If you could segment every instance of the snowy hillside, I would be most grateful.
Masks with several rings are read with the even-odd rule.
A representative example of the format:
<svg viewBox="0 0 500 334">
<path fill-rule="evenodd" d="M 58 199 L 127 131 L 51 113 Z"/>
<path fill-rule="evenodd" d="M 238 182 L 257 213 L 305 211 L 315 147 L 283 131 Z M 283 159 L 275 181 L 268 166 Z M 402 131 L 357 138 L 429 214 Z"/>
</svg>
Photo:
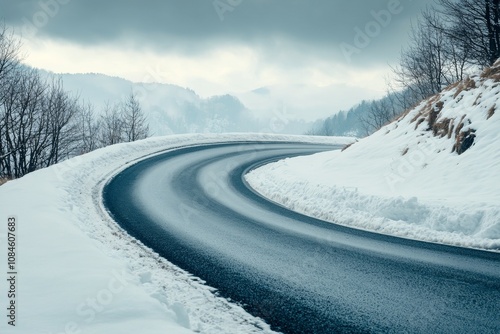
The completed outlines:
<svg viewBox="0 0 500 334">
<path fill-rule="evenodd" d="M 246 178 L 254 188 L 279 203 L 310 215 L 341 224 L 411 238 L 464 246 L 500 250 L 500 111 L 496 110 L 500 102 L 500 60 L 491 68 L 445 89 L 439 94 L 428 99 L 396 121 L 384 127 L 377 132 L 342 151 L 322 153 L 311 157 L 289 159 L 265 166 L 250 173 Z"/>
</svg>

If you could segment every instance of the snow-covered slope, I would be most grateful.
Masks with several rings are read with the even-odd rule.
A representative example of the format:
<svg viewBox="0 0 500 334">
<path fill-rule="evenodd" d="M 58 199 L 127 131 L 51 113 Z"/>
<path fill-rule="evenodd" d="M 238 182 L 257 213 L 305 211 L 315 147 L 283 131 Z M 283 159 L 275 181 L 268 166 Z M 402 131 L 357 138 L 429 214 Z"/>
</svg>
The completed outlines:
<svg viewBox="0 0 500 334">
<path fill-rule="evenodd" d="M 268 325 L 246 313 L 242 308 L 214 295 L 212 289 L 162 258 L 125 233 L 106 213 L 101 204 L 101 190 L 108 179 L 137 159 L 171 148 L 208 143 L 254 140 L 259 141 L 296 141 L 345 144 L 351 139 L 318 138 L 244 134 L 240 135 L 189 135 L 158 138 L 104 148 L 33 173 L 0 186 L 0 244 L 2 248 L 0 259 L 4 275 L 0 281 L 2 320 L 0 324 L 0 333 L 30 334 L 35 333 L 95 333 L 120 334 L 124 333 L 173 334 L 192 333 L 272 333 Z M 16 253 L 14 267 L 16 273 L 15 298 L 6 297 L 11 285 L 6 281 L 8 217 L 16 217 L 15 238 L 12 251 Z M 7 324 L 8 303 L 15 299 L 16 317 L 15 328 Z"/>
<path fill-rule="evenodd" d="M 263 194 L 284 205 L 307 214 L 341 224 L 405 237 L 464 246 L 500 250 L 500 110 L 496 110 L 500 103 L 500 60 L 495 66 L 452 86 L 423 102 L 396 121 L 384 127 L 374 134 L 341 151 L 323 153 L 310 157 L 289 159 L 265 166 L 249 174 L 247 178 L 251 185 Z"/>
</svg>

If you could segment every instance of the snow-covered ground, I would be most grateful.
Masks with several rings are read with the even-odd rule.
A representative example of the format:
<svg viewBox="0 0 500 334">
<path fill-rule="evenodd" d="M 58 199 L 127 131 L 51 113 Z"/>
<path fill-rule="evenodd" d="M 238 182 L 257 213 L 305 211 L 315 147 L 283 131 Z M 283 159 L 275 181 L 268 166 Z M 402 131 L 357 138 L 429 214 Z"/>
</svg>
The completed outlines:
<svg viewBox="0 0 500 334">
<path fill-rule="evenodd" d="M 157 138 L 105 148 L 30 174 L 0 187 L 0 243 L 3 249 L 0 254 L 4 277 L 0 281 L 2 319 L 0 333 L 271 333 L 269 325 L 247 313 L 240 307 L 216 296 L 212 289 L 159 256 L 125 233 L 106 213 L 101 203 L 101 191 L 107 180 L 134 161 L 164 150 L 185 146 L 228 141 L 291 141 L 348 144 L 352 138 L 320 138 L 249 134 L 236 135 L 188 135 Z M 500 251 L 500 111 L 496 110 L 500 94 L 500 65 L 482 76 L 477 75 L 424 102 L 400 119 L 343 151 L 326 152 L 310 157 L 288 159 L 252 171 L 246 178 L 251 185 L 275 201 L 312 216 L 359 228 L 416 239 Z M 16 285 L 16 328 L 7 324 L 8 304 L 13 298 L 4 298 L 10 288 L 7 261 L 8 218 L 16 216 Z M 460 155 L 455 150 L 467 148 L 461 143 L 474 136 L 474 144 Z"/>
<path fill-rule="evenodd" d="M 494 67 L 446 89 L 441 93 L 425 101 L 396 121 L 386 126 L 371 136 L 360 141 L 343 151 L 321 153 L 314 156 L 288 159 L 262 167 L 253 171 L 246 177 L 251 186 L 267 197 L 285 206 L 308 215 L 340 224 L 397 236 L 441 243 L 500 251 L 500 108 L 500 60 Z M 456 153 L 468 147 L 466 142 L 473 139 L 475 144 L 461 154 Z"/>
<path fill-rule="evenodd" d="M 155 138 L 133 143 L 116 145 L 81 156 L 10 182 L 0 187 L 0 244 L 2 248 L 0 258 L 4 276 L 0 281 L 2 320 L 0 324 L 0 333 L 52 334 L 69 333 L 176 333 L 272 333 L 268 325 L 247 313 L 240 307 L 214 295 L 212 289 L 159 256 L 125 233 L 107 214 L 101 204 L 101 191 L 107 180 L 134 161 L 167 149 L 207 143 L 245 141 L 288 141 L 347 144 L 352 138 L 320 138 L 250 134 L 238 135 L 190 135 Z M 8 325 L 8 303 L 15 298 L 4 298 L 11 288 L 7 281 L 7 230 L 9 217 L 16 217 L 16 227 L 15 299 L 16 317 L 15 327 Z"/>
</svg>

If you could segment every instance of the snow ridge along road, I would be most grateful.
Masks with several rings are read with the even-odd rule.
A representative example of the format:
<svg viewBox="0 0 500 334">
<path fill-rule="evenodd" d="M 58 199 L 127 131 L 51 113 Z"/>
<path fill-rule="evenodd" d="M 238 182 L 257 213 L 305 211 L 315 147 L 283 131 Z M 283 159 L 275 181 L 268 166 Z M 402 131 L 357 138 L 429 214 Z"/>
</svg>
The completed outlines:
<svg viewBox="0 0 500 334">
<path fill-rule="evenodd" d="M 309 154 L 325 150 L 332 147 L 294 143 L 241 143 L 215 144 L 181 148 L 143 160 L 122 171 L 107 184 L 103 193 L 104 203 L 116 221 L 130 234 L 171 262 L 218 289 L 221 295 L 243 304 L 246 310 L 270 323 L 273 329 L 287 333 L 407 332 L 418 333 L 500 333 L 498 306 L 500 298 L 500 254 L 414 241 L 357 230 L 325 222 L 293 212 L 263 198 L 250 189 L 243 179 L 245 173 L 256 166 L 285 157 Z"/>
</svg>

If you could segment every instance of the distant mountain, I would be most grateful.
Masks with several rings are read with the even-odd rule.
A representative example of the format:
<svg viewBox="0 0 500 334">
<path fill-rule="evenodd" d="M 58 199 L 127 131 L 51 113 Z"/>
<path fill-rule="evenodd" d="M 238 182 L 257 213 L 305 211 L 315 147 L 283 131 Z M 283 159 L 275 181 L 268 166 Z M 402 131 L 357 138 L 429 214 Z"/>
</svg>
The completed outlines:
<svg viewBox="0 0 500 334">
<path fill-rule="evenodd" d="M 136 83 L 120 78 L 90 73 L 92 74 L 65 74 L 61 75 L 66 90 L 79 95 L 81 99 L 93 104 L 98 112 L 102 111 L 107 103 L 114 103 L 125 99 L 133 90 L 136 94 L 147 117 L 153 135 L 161 135 L 185 133 L 257 132 L 263 132 L 293 134 L 302 134 L 313 124 L 286 113 L 280 109 L 262 105 L 262 109 L 258 110 L 248 108 L 239 97 L 232 95 L 213 96 L 208 98 L 202 98 L 190 89 L 170 84 L 148 83 Z"/>
<path fill-rule="evenodd" d="M 265 116 L 271 113 L 278 117 L 290 117 L 290 115 L 299 115 L 307 121 L 312 122 L 331 114 L 339 110 L 346 110 L 366 98 L 375 98 L 379 95 L 367 90 L 357 87 L 353 87 L 343 84 L 337 84 L 320 87 L 311 85 L 301 84 L 289 84 L 285 85 L 273 85 L 258 88 L 251 91 L 236 95 L 242 102 L 257 115 L 261 116 Z"/>
</svg>

